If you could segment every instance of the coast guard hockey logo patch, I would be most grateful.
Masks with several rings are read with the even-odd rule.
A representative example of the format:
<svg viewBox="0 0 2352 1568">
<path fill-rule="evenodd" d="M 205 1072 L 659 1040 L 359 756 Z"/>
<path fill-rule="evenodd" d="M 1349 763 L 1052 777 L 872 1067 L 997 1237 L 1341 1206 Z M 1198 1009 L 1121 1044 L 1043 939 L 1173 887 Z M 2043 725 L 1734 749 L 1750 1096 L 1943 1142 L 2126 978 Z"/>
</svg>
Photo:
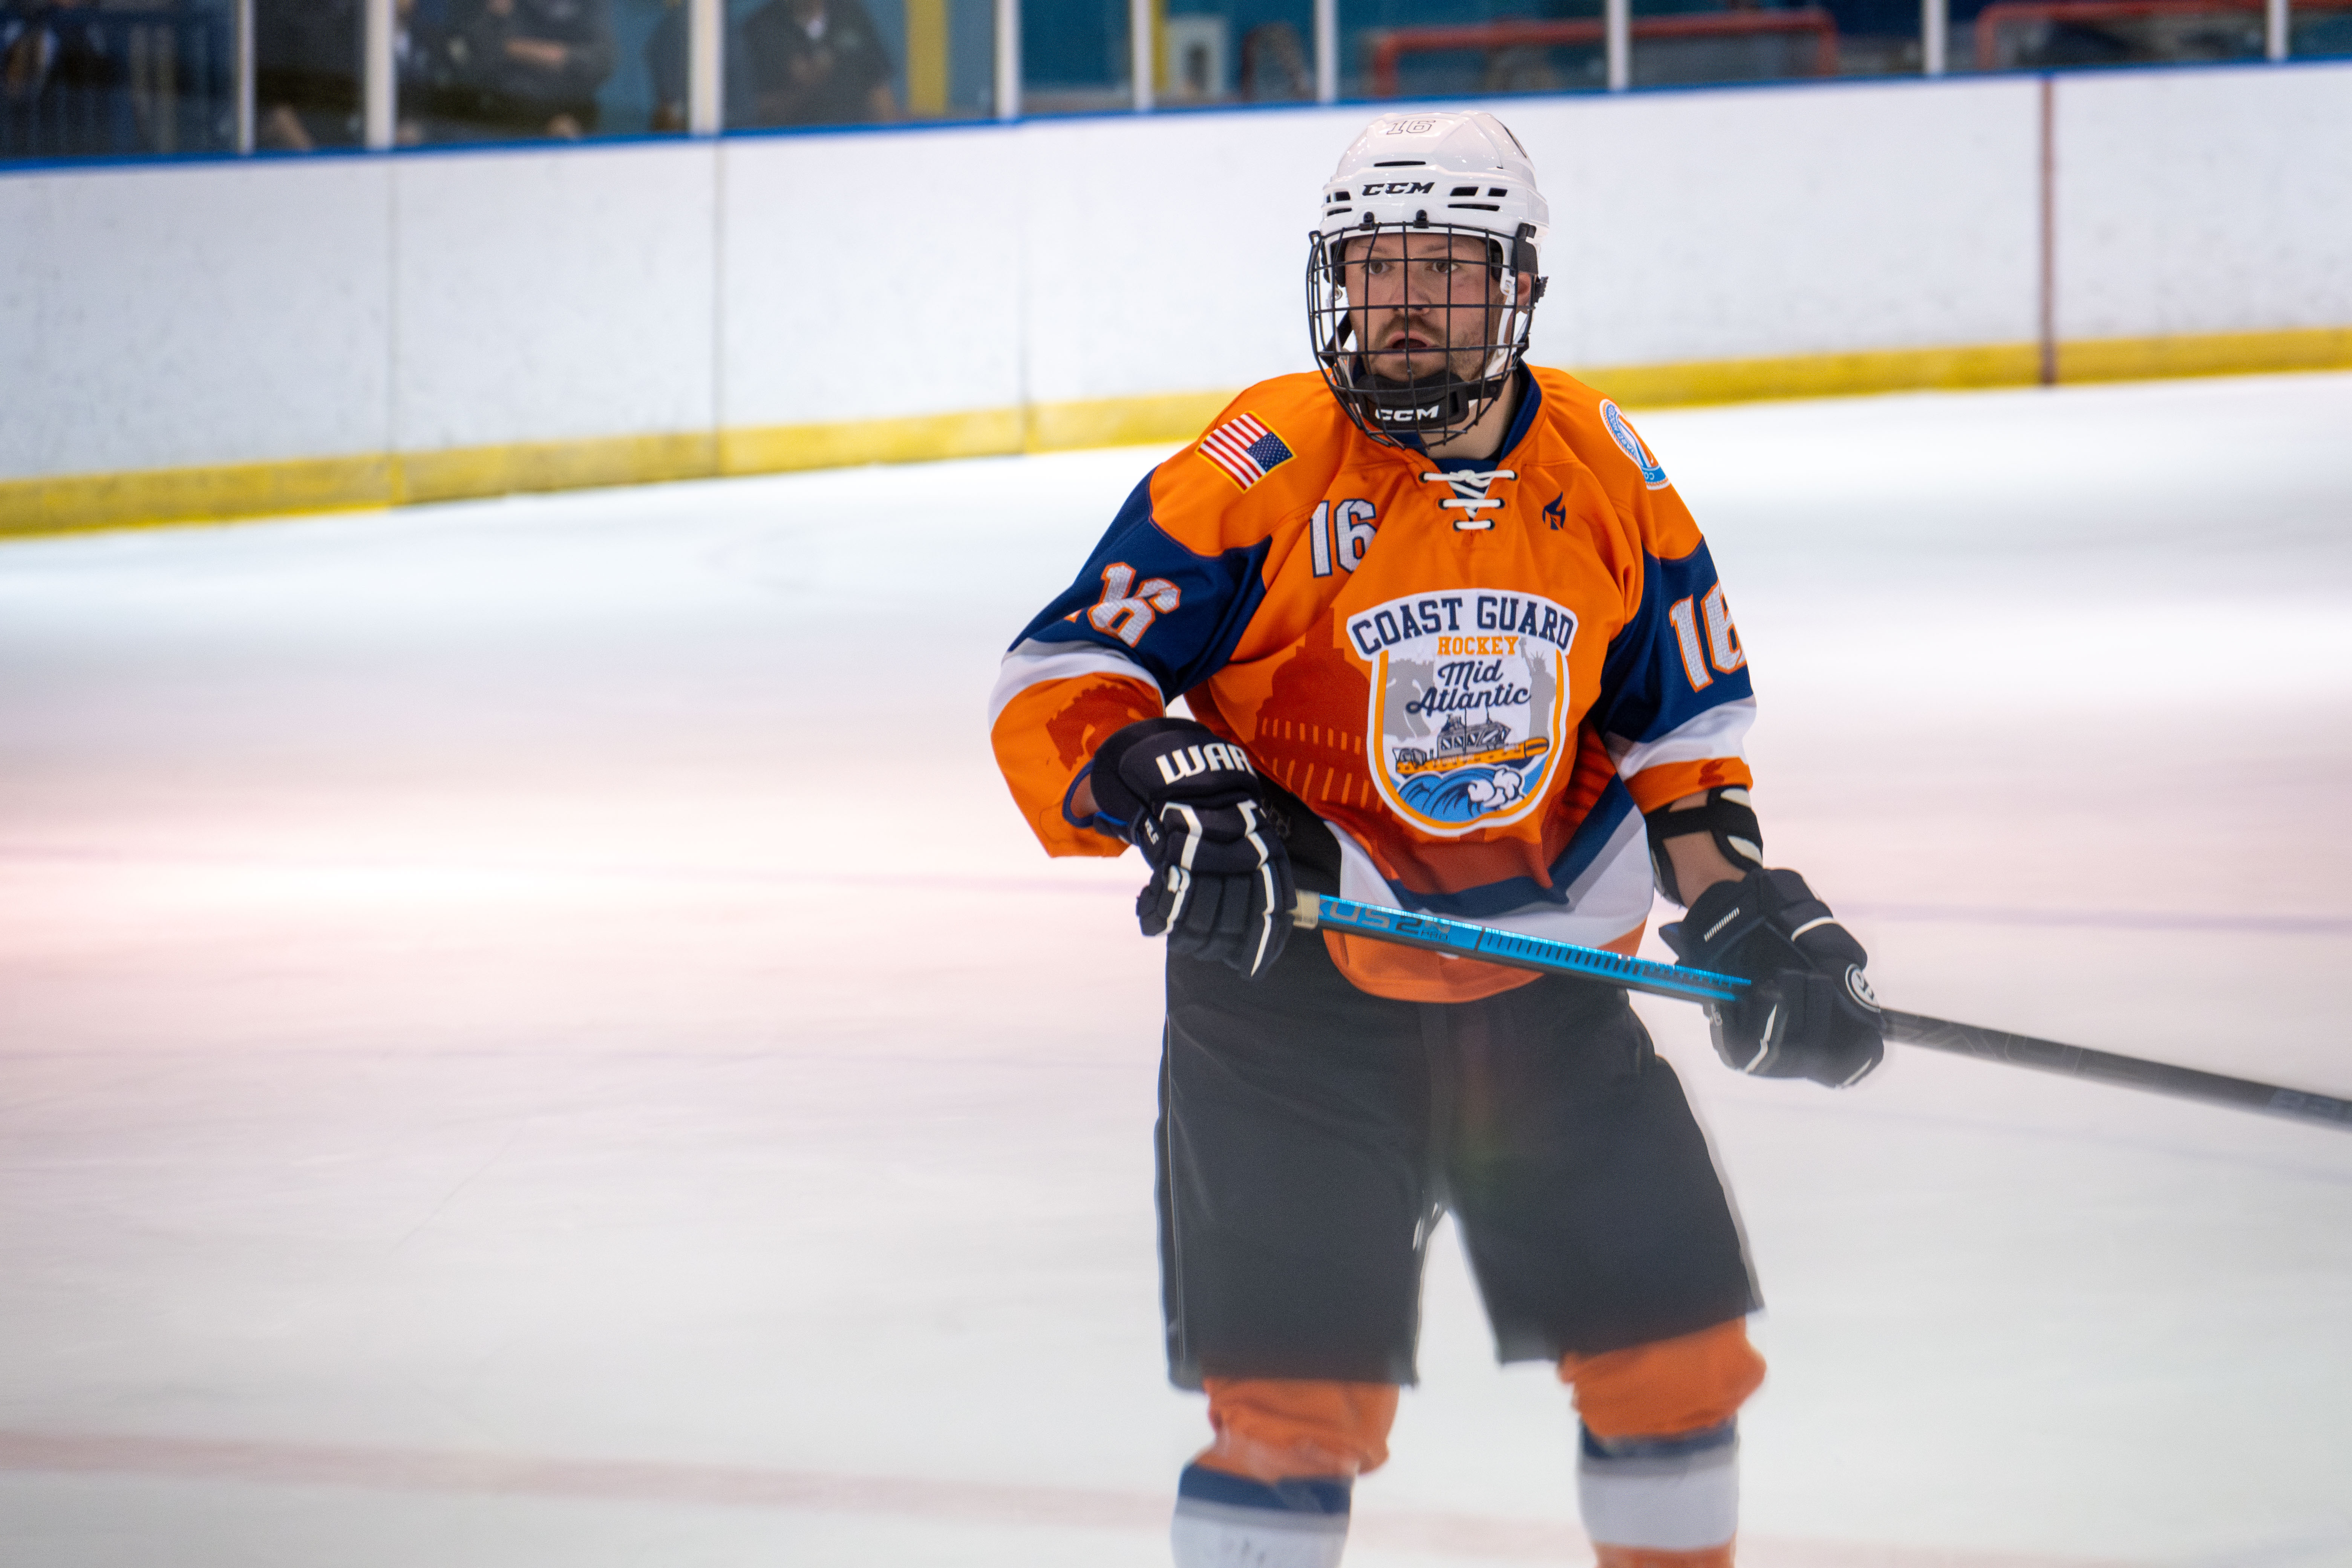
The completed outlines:
<svg viewBox="0 0 2352 1568">
<path fill-rule="evenodd" d="M 1665 488 L 1668 482 L 1664 469 L 1633 431 L 1613 401 L 1603 399 L 1598 407 L 1604 424 L 1616 443 L 1640 469 L 1646 488 L 1655 489 Z"/>
<path fill-rule="evenodd" d="M 1578 626 L 1574 612 L 1538 596 L 1472 588 L 1401 598 L 1348 616 L 1343 628 L 1354 652 L 1370 666 L 1367 743 L 1370 771 L 1385 803 L 1405 820 L 1433 835 L 1451 837 L 1516 822 L 1538 807 L 1554 771 L 1570 751 L 1569 655 Z"/>
<path fill-rule="evenodd" d="M 1295 454 L 1278 435 L 1245 413 L 1212 429 L 1201 441 L 1197 451 L 1245 490 Z"/>
</svg>

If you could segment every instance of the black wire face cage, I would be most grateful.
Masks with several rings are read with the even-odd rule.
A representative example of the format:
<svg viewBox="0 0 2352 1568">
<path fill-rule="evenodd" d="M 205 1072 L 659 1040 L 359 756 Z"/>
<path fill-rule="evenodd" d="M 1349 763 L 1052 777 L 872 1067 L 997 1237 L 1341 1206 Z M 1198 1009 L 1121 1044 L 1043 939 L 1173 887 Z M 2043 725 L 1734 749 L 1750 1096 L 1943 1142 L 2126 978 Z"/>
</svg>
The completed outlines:
<svg viewBox="0 0 2352 1568">
<path fill-rule="evenodd" d="M 1402 447 L 1402 434 L 1441 442 L 1467 429 L 1503 392 L 1525 357 L 1534 306 L 1544 291 L 1530 226 L 1523 225 L 1506 262 L 1506 242 L 1486 229 L 1428 222 L 1424 213 L 1416 224 L 1365 225 L 1337 236 L 1311 235 L 1307 283 L 1311 342 L 1321 374 L 1352 422 L 1378 443 Z M 1375 374 L 1361 340 L 1366 333 L 1384 333 L 1393 322 L 1396 305 L 1375 308 L 1349 297 L 1347 258 L 1351 248 L 1360 258 L 1375 240 L 1390 235 L 1405 236 L 1406 254 L 1423 258 L 1465 237 L 1484 247 L 1486 285 L 1478 302 L 1413 298 L 1409 314 L 1438 345 L 1378 355 L 1391 374 Z M 1514 274 L 1530 277 L 1533 285 L 1517 299 Z M 1476 315 L 1475 323 L 1457 321 L 1462 315 Z"/>
</svg>

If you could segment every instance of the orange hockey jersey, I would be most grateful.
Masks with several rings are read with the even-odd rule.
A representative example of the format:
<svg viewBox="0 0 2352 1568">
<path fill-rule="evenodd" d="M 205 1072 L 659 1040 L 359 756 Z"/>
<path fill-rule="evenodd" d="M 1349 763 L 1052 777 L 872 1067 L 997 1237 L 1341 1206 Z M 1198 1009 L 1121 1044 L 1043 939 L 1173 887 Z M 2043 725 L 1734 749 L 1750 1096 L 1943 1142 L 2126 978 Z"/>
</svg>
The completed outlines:
<svg viewBox="0 0 2352 1568">
<path fill-rule="evenodd" d="M 1182 695 L 1192 713 L 1321 816 L 1340 844 L 1342 895 L 1630 951 L 1646 921 L 1654 886 L 1641 813 L 1710 786 L 1750 782 L 1739 748 L 1754 708 L 1746 659 L 1704 541 L 1659 464 L 1612 403 L 1563 373 L 1523 372 L 1520 405 L 1502 451 L 1490 461 L 1444 460 L 1370 441 L 1348 419 L 1318 374 L 1287 375 L 1248 389 L 1191 446 L 1155 468 L 1130 496 L 1075 582 L 1024 630 L 1005 657 L 991 709 L 994 751 L 1018 805 L 1049 854 L 1116 855 L 1127 847 L 1067 818 L 1064 796 L 1103 738 Z M 1360 989 L 1409 1001 L 1465 1001 L 1528 982 L 1528 973 L 1326 933 L 1337 963 Z"/>
</svg>

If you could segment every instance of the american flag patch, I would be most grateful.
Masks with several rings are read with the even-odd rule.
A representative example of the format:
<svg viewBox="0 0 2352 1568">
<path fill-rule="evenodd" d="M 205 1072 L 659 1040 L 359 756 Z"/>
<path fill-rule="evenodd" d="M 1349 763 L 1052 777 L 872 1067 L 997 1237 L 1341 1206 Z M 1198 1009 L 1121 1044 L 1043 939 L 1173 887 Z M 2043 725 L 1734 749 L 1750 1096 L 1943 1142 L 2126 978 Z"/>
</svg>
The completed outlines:
<svg viewBox="0 0 2352 1568">
<path fill-rule="evenodd" d="M 1277 435 L 1245 413 L 1212 429 L 1200 442 L 1199 452 L 1246 490 L 1276 467 L 1292 458 L 1295 455 Z"/>
</svg>

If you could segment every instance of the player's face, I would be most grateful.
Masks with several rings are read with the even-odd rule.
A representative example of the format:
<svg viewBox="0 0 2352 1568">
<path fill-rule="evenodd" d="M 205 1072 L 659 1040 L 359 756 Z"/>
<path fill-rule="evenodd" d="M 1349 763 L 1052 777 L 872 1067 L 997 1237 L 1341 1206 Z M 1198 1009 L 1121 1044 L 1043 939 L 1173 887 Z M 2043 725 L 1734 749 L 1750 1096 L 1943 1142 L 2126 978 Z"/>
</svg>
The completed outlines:
<svg viewBox="0 0 2352 1568">
<path fill-rule="evenodd" d="M 1465 381 L 1479 377 L 1502 303 L 1497 273 L 1488 264 L 1488 242 L 1464 235 L 1387 233 L 1348 243 L 1342 271 L 1356 342 L 1361 345 L 1372 374 L 1387 381 L 1408 382 L 1444 373 Z"/>
</svg>

